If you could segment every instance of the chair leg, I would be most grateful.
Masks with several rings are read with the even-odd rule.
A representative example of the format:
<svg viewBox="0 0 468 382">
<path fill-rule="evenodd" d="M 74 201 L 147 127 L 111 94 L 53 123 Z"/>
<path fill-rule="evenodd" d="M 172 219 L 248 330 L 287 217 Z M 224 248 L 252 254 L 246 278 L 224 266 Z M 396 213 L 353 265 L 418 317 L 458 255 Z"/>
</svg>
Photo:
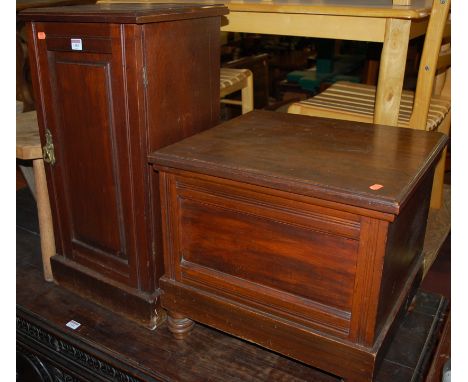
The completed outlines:
<svg viewBox="0 0 468 382">
<path fill-rule="evenodd" d="M 442 153 L 439 161 L 435 169 L 434 178 L 431 197 L 430 207 L 434 209 L 441 209 L 443 202 L 443 190 L 445 170 L 445 165 L 447 152 L 447 148 L 446 146 Z M 451 124 L 451 109 L 448 114 L 447 114 L 438 128 L 437 131 L 448 135 L 450 130 Z"/>
<path fill-rule="evenodd" d="M 46 179 L 43 158 L 33 160 L 34 175 L 35 179 L 36 199 L 38 214 L 42 258 L 45 280 L 49 281 L 53 281 L 53 277 L 51 268 L 50 259 L 56 252 L 53 228 L 52 217 L 49 198 Z"/>
<path fill-rule="evenodd" d="M 434 209 L 440 209 L 442 205 L 443 201 L 443 191 L 444 179 L 446 156 L 447 152 L 447 148 L 445 148 L 442 153 L 439 161 L 435 169 L 434 177 L 431 196 L 430 207 Z"/>
<path fill-rule="evenodd" d="M 251 71 L 246 80 L 246 86 L 242 88 L 242 95 L 241 93 L 242 99 L 242 114 L 248 113 L 254 109 L 253 88 L 253 76 Z"/>
</svg>

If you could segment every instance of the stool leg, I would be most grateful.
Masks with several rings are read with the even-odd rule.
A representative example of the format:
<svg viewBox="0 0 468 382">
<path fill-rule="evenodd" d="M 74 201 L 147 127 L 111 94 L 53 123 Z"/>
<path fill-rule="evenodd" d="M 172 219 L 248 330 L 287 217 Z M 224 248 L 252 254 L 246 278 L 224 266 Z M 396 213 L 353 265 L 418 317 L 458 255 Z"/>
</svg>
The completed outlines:
<svg viewBox="0 0 468 382">
<path fill-rule="evenodd" d="M 43 159 L 41 158 L 33 160 L 34 175 L 35 179 L 36 197 L 40 234 L 41 249 L 45 281 L 53 281 L 53 277 L 51 268 L 50 259 L 56 252 L 53 228 L 51 211 L 49 198 L 46 179 Z"/>
<path fill-rule="evenodd" d="M 251 71 L 249 75 L 246 79 L 246 86 L 242 88 L 241 92 L 243 93 L 241 95 L 242 99 L 242 114 L 244 114 L 253 110 L 254 109 L 253 88 L 253 76 Z"/>
</svg>

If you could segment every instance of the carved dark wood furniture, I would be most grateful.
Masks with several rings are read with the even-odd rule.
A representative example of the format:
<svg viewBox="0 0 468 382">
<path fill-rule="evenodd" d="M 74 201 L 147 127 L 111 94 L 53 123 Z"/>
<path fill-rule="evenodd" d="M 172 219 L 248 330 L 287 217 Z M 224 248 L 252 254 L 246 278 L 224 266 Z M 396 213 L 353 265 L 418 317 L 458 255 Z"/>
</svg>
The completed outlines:
<svg viewBox="0 0 468 382">
<path fill-rule="evenodd" d="M 162 306 L 168 310 L 168 326 L 177 338 L 183 338 L 193 326 L 192 320 L 201 322 L 342 377 L 347 381 L 371 381 L 398 318 L 410 302 L 421 276 L 421 253 L 428 213 L 434 166 L 448 139 L 441 134 L 390 127 L 261 111 L 254 111 L 151 154 L 150 159 L 159 173 L 161 187 L 165 272 L 160 281 L 162 291 Z"/>
<path fill-rule="evenodd" d="M 158 178 L 150 178 L 151 169 L 147 162 L 147 153 L 217 124 L 219 119 L 219 40 L 220 16 L 228 11 L 224 6 L 208 6 L 164 4 L 100 4 L 69 7 L 40 8 L 22 11 L 19 18 L 28 21 L 29 35 L 28 40 L 41 140 L 45 153 L 47 179 L 51 197 L 57 253 L 52 259 L 53 276 L 57 283 L 152 328 L 162 321 L 164 314 L 158 303 L 159 293 L 158 278 L 163 273 L 159 213 Z"/>
</svg>

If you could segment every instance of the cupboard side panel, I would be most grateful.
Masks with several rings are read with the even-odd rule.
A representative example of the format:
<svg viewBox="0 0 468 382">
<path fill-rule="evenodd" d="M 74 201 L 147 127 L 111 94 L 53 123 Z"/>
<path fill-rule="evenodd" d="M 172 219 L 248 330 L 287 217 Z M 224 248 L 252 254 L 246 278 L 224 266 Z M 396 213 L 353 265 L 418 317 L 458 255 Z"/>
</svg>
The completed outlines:
<svg viewBox="0 0 468 382">
<path fill-rule="evenodd" d="M 211 127 L 218 123 L 219 117 L 219 32 L 220 18 L 206 19 L 182 20 L 175 23 L 167 23 L 149 24 L 144 26 L 145 62 L 147 82 L 146 97 L 148 116 L 149 138 L 149 152 L 156 150 Z"/>
<path fill-rule="evenodd" d="M 220 17 L 184 20 L 154 24 L 142 25 L 142 37 L 144 60 L 140 78 L 146 80 L 145 90 L 146 120 L 146 149 L 149 154 L 158 149 L 214 126 L 219 123 L 220 106 L 219 99 L 219 68 L 220 56 L 219 39 Z M 152 234 L 153 239 L 152 256 L 154 263 L 154 282 L 157 287 L 159 277 L 164 273 L 161 212 L 159 173 L 148 168 L 150 203 L 152 214 Z"/>
</svg>

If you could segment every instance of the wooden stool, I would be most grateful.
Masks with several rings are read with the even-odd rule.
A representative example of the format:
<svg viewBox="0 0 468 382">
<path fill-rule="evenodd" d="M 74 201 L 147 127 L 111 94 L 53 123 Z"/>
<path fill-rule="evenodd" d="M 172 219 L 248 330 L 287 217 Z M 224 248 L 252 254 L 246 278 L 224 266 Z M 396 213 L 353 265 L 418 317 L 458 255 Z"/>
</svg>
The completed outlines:
<svg viewBox="0 0 468 382">
<path fill-rule="evenodd" d="M 253 77 L 252 72 L 248 69 L 221 68 L 220 73 L 220 91 L 221 103 L 238 105 L 242 105 L 242 114 L 252 111 L 254 107 L 253 102 Z M 241 89 L 242 95 L 241 94 L 242 100 L 241 101 L 226 99 L 224 97 Z"/>
<path fill-rule="evenodd" d="M 37 115 L 35 110 L 30 112 L 17 114 L 16 119 L 16 157 L 23 160 L 32 160 L 33 166 L 35 185 L 35 194 L 38 212 L 42 258 L 44 272 L 44 276 L 47 281 L 53 281 L 52 273 L 50 263 L 51 256 L 55 255 L 55 244 L 51 212 L 42 152 L 37 121 Z"/>
</svg>

